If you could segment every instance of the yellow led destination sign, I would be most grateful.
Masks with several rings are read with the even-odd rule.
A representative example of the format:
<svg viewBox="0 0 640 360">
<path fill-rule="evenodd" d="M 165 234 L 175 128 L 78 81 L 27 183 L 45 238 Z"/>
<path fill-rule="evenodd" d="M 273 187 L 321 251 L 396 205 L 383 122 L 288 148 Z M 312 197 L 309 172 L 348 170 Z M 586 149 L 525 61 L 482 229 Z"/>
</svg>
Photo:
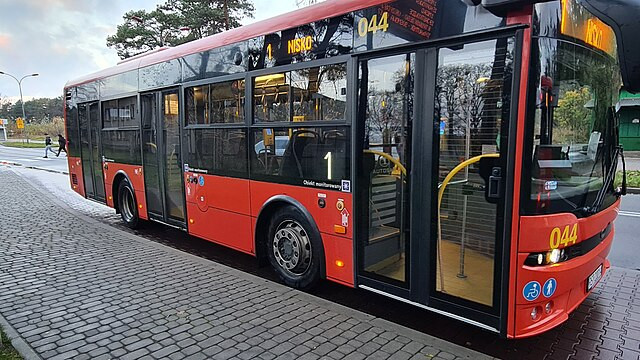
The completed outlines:
<svg viewBox="0 0 640 360">
<path fill-rule="evenodd" d="M 562 13 L 561 32 L 562 34 L 582 41 L 613 56 L 616 56 L 616 41 L 615 34 L 611 28 L 599 19 L 590 13 L 583 7 L 577 4 L 575 0 L 562 0 Z"/>
<path fill-rule="evenodd" d="M 307 36 L 303 38 L 295 38 L 288 41 L 287 52 L 289 55 L 303 53 L 301 52 L 311 51 L 313 47 L 313 40 L 311 36 Z"/>
</svg>

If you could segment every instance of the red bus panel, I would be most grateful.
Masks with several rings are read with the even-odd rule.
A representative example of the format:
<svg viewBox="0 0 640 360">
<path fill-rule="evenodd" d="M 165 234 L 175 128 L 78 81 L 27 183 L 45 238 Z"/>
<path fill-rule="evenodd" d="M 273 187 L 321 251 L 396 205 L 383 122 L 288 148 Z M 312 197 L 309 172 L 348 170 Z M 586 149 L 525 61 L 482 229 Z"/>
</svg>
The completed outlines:
<svg viewBox="0 0 640 360">
<path fill-rule="evenodd" d="M 253 225 L 253 221 L 250 215 L 249 186 L 249 180 L 193 173 L 185 173 L 185 190 L 186 194 L 188 223 L 189 233 L 207 240 L 224 245 L 246 253 L 255 254 L 254 243 L 251 230 Z"/>
<path fill-rule="evenodd" d="M 113 186 L 115 178 L 120 171 L 126 174 L 134 189 L 137 202 L 139 216 L 141 219 L 148 220 L 143 172 L 141 165 L 131 165 L 108 162 L 104 164 L 103 168 L 105 180 L 106 201 L 108 206 L 114 207 L 114 191 Z"/>
<path fill-rule="evenodd" d="M 71 187 L 74 191 L 81 195 L 81 196 L 86 197 L 85 192 L 81 158 L 77 157 L 68 157 L 67 159 L 68 163 L 69 175 Z"/>
</svg>

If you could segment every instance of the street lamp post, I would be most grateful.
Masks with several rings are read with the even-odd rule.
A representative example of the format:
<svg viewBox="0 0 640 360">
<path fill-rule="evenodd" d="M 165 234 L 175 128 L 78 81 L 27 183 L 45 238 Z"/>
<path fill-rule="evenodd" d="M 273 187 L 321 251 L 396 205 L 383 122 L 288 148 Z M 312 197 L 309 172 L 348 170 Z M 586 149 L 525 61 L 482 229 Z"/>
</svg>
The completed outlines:
<svg viewBox="0 0 640 360">
<path fill-rule="evenodd" d="M 19 87 L 20 97 L 22 109 L 22 117 L 23 121 L 26 121 L 25 109 L 24 105 L 23 94 L 21 84 L 24 79 L 28 77 L 35 77 L 39 75 L 40 74 L 36 73 L 26 75 L 19 79 L 12 75 L 8 73 L 1 71 L 0 70 L 0 75 L 5 75 L 9 76 L 15 80 L 18 83 Z"/>
<path fill-rule="evenodd" d="M 23 94 L 21 84 L 24 79 L 28 77 L 35 77 L 39 75 L 38 73 L 29 74 L 24 76 L 20 79 L 19 79 L 12 75 L 4 72 L 0 71 L 0 75 L 5 75 L 9 76 L 15 80 L 18 83 L 19 87 L 20 97 L 21 101 L 22 109 L 23 120 L 26 121 L 25 111 L 24 107 Z"/>
</svg>

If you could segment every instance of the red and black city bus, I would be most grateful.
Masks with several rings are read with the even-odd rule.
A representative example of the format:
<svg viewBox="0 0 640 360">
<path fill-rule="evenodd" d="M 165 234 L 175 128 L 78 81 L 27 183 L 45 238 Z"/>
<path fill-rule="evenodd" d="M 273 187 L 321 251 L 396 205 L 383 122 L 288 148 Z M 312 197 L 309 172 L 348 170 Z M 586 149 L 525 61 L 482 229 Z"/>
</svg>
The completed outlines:
<svg viewBox="0 0 640 360">
<path fill-rule="evenodd" d="M 329 0 L 313 6 L 185 44 L 125 60 L 114 67 L 69 82 L 64 88 L 71 188 L 83 196 L 115 208 L 129 227 L 136 227 L 141 219 L 164 223 L 199 237 L 255 256 L 271 264 L 285 284 L 306 290 L 321 278 L 379 293 L 515 338 L 537 335 L 560 324 L 587 296 L 611 264 L 606 260 L 614 236 L 613 224 L 624 189 L 614 189 L 613 180 L 621 151 L 617 136 L 616 103 L 623 80 L 629 90 L 637 89 L 628 49 L 621 49 L 625 35 L 604 0 L 521 1 L 503 0 Z"/>
</svg>

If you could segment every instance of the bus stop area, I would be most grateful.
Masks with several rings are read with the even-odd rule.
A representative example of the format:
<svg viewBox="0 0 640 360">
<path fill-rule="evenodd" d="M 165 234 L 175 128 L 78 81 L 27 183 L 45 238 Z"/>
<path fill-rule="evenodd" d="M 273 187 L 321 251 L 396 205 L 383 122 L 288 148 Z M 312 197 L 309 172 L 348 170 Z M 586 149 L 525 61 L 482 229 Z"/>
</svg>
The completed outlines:
<svg viewBox="0 0 640 360">
<path fill-rule="evenodd" d="M 519 341 L 500 340 L 498 336 L 449 319 L 444 327 L 436 315 L 417 308 L 408 316 L 420 318 L 426 331 L 417 331 L 389 320 L 288 288 L 269 280 L 182 251 L 98 220 L 94 215 L 103 216 L 93 203 L 87 202 L 66 190 L 57 190 L 51 184 L 51 176 L 64 176 L 50 173 L 41 181 L 24 175 L 29 169 L 19 170 L 0 165 L 0 231 L 3 240 L 0 244 L 0 325 L 24 358 L 32 359 L 177 359 L 181 358 L 202 359 L 252 358 L 271 359 L 487 359 L 491 358 L 538 359 L 640 359 L 640 272 L 615 267 L 563 326 L 536 337 Z M 365 295 L 356 300 L 365 303 L 370 299 Z"/>
<path fill-rule="evenodd" d="M 62 359 L 77 358 L 93 359 L 180 358 L 204 359 L 209 358 L 315 359 L 324 357 L 337 359 L 392 358 L 476 359 L 491 358 L 477 352 L 351 309 L 315 297 L 222 265 L 208 261 L 144 239 L 102 223 L 71 209 L 68 205 L 29 183 L 4 166 L 0 169 L 0 206 L 3 210 L 0 226 L 3 240 L 0 244 L 0 323 L 24 358 Z"/>
</svg>

